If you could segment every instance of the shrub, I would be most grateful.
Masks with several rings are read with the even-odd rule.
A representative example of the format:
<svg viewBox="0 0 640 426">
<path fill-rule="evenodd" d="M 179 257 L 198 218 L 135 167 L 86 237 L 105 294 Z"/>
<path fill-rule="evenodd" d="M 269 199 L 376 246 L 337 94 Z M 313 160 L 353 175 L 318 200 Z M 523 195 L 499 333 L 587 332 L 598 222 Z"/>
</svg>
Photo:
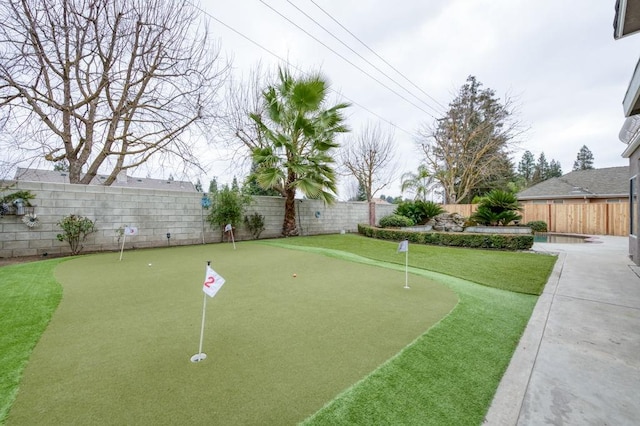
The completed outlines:
<svg viewBox="0 0 640 426">
<path fill-rule="evenodd" d="M 17 199 L 21 199 L 24 201 L 24 205 L 29 207 L 33 205 L 29 202 L 35 198 L 34 194 L 27 190 L 22 190 L 7 195 L 1 198 L 0 199 L 0 204 L 11 204 Z"/>
<path fill-rule="evenodd" d="M 537 232 L 547 232 L 548 230 L 547 222 L 539 220 L 537 221 L 530 221 L 524 225 L 530 228 L 531 228 L 534 233 Z"/>
<path fill-rule="evenodd" d="M 399 204 L 394 213 L 403 216 L 407 217 L 413 220 L 415 224 L 421 225 L 427 223 L 432 218 L 446 211 L 438 204 L 430 201 L 415 200 L 417 201 L 406 201 Z"/>
<path fill-rule="evenodd" d="M 57 234 L 57 239 L 60 241 L 66 241 L 69 243 L 72 255 L 78 254 L 83 248 L 82 243 L 88 235 L 96 231 L 95 225 L 93 221 L 83 216 L 71 214 L 71 215 L 65 217 L 56 224 L 62 229 L 63 234 Z"/>
<path fill-rule="evenodd" d="M 225 186 L 221 190 L 210 193 L 211 205 L 211 210 L 207 216 L 207 220 L 213 228 L 220 227 L 221 232 L 228 223 L 235 227 L 239 224 L 243 217 L 243 211 L 245 206 L 250 202 L 251 197 L 241 194 L 239 190 Z"/>
<path fill-rule="evenodd" d="M 445 211 L 442 206 L 432 201 L 425 202 L 421 202 L 424 223 L 428 222 L 432 218 L 440 214 L 445 213 Z"/>
<path fill-rule="evenodd" d="M 471 219 L 482 225 L 501 225 L 505 226 L 514 221 L 520 220 L 523 217 L 517 212 L 522 209 L 515 195 L 509 192 L 498 190 L 492 190 L 486 196 L 481 198 L 477 210 L 471 215 Z"/>
<path fill-rule="evenodd" d="M 382 228 L 393 227 L 405 227 L 414 225 L 414 221 L 410 218 L 402 215 L 393 214 L 385 216 L 380 219 L 379 223 Z"/>
<path fill-rule="evenodd" d="M 254 239 L 259 239 L 260 235 L 265 229 L 264 216 L 257 213 L 252 214 L 254 215 L 244 217 L 244 221 L 245 225 L 252 235 Z"/>
<path fill-rule="evenodd" d="M 485 234 L 463 233 L 435 232 L 416 232 L 388 229 L 377 228 L 361 224 L 358 227 L 358 232 L 363 235 L 368 237 L 387 240 L 398 241 L 407 239 L 411 242 L 433 245 L 458 247 L 490 249 L 509 250 L 527 250 L 532 247 L 534 240 L 533 235 L 517 234 Z"/>
</svg>

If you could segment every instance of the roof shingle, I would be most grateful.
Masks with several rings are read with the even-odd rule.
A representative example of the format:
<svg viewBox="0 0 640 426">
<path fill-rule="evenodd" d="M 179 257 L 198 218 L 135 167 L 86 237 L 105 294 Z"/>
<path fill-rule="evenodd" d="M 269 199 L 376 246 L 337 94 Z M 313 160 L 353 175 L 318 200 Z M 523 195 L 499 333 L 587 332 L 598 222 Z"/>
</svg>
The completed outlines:
<svg viewBox="0 0 640 426">
<path fill-rule="evenodd" d="M 629 166 L 615 167 L 574 171 L 557 178 L 552 178 L 537 184 L 518 193 L 517 196 L 519 200 L 535 199 L 546 198 L 550 199 L 567 198 L 596 198 L 619 197 L 628 196 L 629 186 Z"/>
<path fill-rule="evenodd" d="M 146 178 L 129 177 L 123 171 L 111 185 L 113 187 L 121 187 L 166 190 L 189 192 L 196 192 L 195 186 L 191 182 Z M 63 171 L 55 171 L 34 169 L 18 168 L 15 176 L 15 180 L 35 182 L 62 183 L 70 184 L 68 173 Z M 109 177 L 106 175 L 96 175 L 90 185 L 103 185 L 103 182 Z"/>
</svg>

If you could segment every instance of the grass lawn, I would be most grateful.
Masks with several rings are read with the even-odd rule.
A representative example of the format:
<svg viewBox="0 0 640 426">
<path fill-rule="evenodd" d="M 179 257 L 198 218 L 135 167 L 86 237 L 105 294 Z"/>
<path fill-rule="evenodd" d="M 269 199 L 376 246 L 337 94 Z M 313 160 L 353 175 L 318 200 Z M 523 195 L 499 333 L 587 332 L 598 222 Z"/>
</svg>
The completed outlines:
<svg viewBox="0 0 640 426">
<path fill-rule="evenodd" d="M 530 253 L 472 249 L 414 244 L 410 244 L 409 265 L 415 267 L 456 277 L 487 286 L 528 294 L 540 295 L 556 260 L 554 256 Z M 405 257 L 394 252 L 399 243 L 367 238 L 358 235 L 348 234 L 339 236 L 331 235 L 291 238 L 286 240 L 287 245 L 318 247 L 343 251 L 386 262 L 404 264 Z"/>
<path fill-rule="evenodd" d="M 18 386 L 22 372 L 31 352 L 45 329 L 62 296 L 62 288 L 53 277 L 53 270 L 63 259 L 57 259 L 28 264 L 0 267 L 0 423 L 5 418 L 18 390 Z"/>
<path fill-rule="evenodd" d="M 126 252 L 121 264 L 113 253 L 80 257 L 60 264 L 53 273 L 64 289 L 63 300 L 31 356 L 29 347 L 2 346 L 4 352 L 14 352 L 30 362 L 20 383 L 20 390 L 8 418 L 8 424 L 173 424 L 186 422 L 200 424 L 291 424 L 306 420 L 307 424 L 480 424 L 535 303 L 537 297 L 488 287 L 490 279 L 481 286 L 456 277 L 458 270 L 431 272 L 412 260 L 410 290 L 404 290 L 403 255 L 396 255 L 394 243 L 346 235 L 239 244 L 235 252 L 226 244 Z M 207 259 L 229 281 L 215 299 L 209 299 L 204 350 L 210 356 L 200 364 L 187 361 L 197 350 L 202 302 L 201 284 Z M 0 301 L 10 289 L 5 286 L 5 278 L 24 272 L 54 294 L 59 287 L 51 278 L 54 261 L 0 268 Z M 526 274 L 514 277 L 510 286 L 530 288 L 529 282 L 546 281 L 555 258 L 548 258 L 546 271 L 534 261 Z M 0 396 L 0 418 L 8 412 L 22 369 L 1 364 L 0 375 L 16 378 Z M 42 289 L 22 289 L 27 296 L 10 305 L 27 317 L 32 310 L 51 313 L 58 301 L 53 299 L 40 308 L 30 302 Z M 11 320 L 0 323 L 0 335 L 12 334 Z M 485 262 L 505 253 L 486 252 Z M 29 329 L 34 343 L 42 331 Z M 327 256 L 308 252 L 321 246 Z M 505 275 L 498 261 L 494 275 Z M 411 245 L 410 261 L 420 249 Z M 522 254 L 527 259 L 546 257 Z M 390 253 L 386 262 L 383 245 Z M 300 245 L 295 251 L 284 246 Z"/>
</svg>

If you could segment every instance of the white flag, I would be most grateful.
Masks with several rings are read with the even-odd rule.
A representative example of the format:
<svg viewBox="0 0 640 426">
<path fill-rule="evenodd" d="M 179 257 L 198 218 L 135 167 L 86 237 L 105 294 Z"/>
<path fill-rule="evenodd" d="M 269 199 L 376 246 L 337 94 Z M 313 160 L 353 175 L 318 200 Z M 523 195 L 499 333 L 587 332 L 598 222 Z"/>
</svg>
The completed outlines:
<svg viewBox="0 0 640 426">
<path fill-rule="evenodd" d="M 399 253 L 404 252 L 408 252 L 408 240 L 404 240 L 400 242 L 397 251 Z"/>
<path fill-rule="evenodd" d="M 227 232 L 232 231 L 232 226 L 231 224 L 227 224 L 224 229 L 224 232 Z"/>
<path fill-rule="evenodd" d="M 127 226 L 124 230 L 124 233 L 129 236 L 138 234 L 138 228 L 136 227 L 131 227 Z"/>
<path fill-rule="evenodd" d="M 209 266 L 207 266 L 206 274 L 204 283 L 203 287 L 203 291 L 210 297 L 214 297 L 218 291 L 223 285 L 225 283 L 225 279 L 217 273 Z"/>
</svg>

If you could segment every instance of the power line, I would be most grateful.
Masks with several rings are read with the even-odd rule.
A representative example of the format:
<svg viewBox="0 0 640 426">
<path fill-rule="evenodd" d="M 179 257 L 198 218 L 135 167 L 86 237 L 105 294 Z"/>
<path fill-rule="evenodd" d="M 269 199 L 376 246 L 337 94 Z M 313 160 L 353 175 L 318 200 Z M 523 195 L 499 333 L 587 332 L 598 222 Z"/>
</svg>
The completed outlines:
<svg viewBox="0 0 640 426">
<path fill-rule="evenodd" d="M 312 17 L 304 11 L 289 0 L 287 2 L 332 37 L 356 55 L 399 87 L 429 108 L 433 110 L 437 114 L 441 114 L 441 111 L 440 111 L 417 96 L 411 91 L 406 88 L 366 58 L 359 53 Z"/>
<path fill-rule="evenodd" d="M 287 65 L 292 68 L 303 74 L 309 74 L 278 55 L 254 40 L 232 27 L 197 5 L 191 3 L 193 7 L 210 18 L 254 45 L 263 50 Z M 357 106 L 395 128 L 411 136 L 416 134 L 407 130 L 381 116 L 372 110 L 329 87 L 330 91 L 343 98 L 352 104 Z"/>
<path fill-rule="evenodd" d="M 342 24 L 313 0 L 308 0 L 313 4 L 330 18 L 359 42 L 366 48 L 375 55 L 387 65 L 402 77 L 413 86 L 437 104 L 446 110 L 447 108 L 417 85 L 391 64 L 370 47 L 363 41 Z"/>
<path fill-rule="evenodd" d="M 301 27 L 268 4 L 263 0 L 258 0 L 263 4 L 277 14 L 313 39 L 320 44 L 363 73 L 407 102 L 431 117 L 437 119 L 434 115 L 424 109 L 407 98 L 372 75 L 337 52 L 320 40 Z"/>
</svg>

